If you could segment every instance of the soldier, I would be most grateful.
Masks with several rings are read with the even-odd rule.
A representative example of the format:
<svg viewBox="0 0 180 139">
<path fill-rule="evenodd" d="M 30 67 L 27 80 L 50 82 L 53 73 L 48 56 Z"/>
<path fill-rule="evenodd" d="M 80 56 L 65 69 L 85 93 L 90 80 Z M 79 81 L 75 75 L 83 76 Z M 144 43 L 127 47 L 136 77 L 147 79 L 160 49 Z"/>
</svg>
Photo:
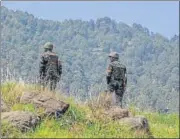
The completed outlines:
<svg viewBox="0 0 180 139">
<path fill-rule="evenodd" d="M 111 52 L 109 55 L 110 60 L 110 64 L 108 66 L 107 70 L 107 74 L 106 78 L 108 86 L 108 90 L 111 94 L 112 93 L 113 104 L 116 105 L 120 105 L 122 109 L 122 100 L 125 89 L 127 82 L 126 71 L 126 67 L 117 60 L 119 60 L 119 56 L 118 53 L 114 52 Z"/>
<path fill-rule="evenodd" d="M 40 61 L 40 71 L 39 69 L 40 76 L 40 80 L 42 87 L 43 85 L 43 90 L 45 86 L 49 86 L 51 91 L 55 91 L 56 86 L 57 82 L 59 82 L 62 72 L 62 67 L 61 63 L 58 59 L 58 57 L 53 51 L 52 53 L 53 48 L 53 44 L 49 42 L 47 42 L 44 46 L 44 52 L 41 56 Z"/>
</svg>

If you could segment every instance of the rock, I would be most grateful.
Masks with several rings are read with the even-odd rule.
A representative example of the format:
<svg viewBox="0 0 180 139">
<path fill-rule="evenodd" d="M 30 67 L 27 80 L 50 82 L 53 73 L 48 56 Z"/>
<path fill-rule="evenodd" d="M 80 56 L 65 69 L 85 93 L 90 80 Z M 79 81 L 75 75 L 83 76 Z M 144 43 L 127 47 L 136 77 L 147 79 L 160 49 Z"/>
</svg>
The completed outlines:
<svg viewBox="0 0 180 139">
<path fill-rule="evenodd" d="M 135 130 L 143 130 L 147 132 L 149 132 L 149 126 L 148 121 L 145 117 L 141 116 L 136 116 L 134 117 L 126 117 L 121 119 L 120 121 L 122 121 L 122 123 L 123 123 L 130 126 L 130 129 Z"/>
<path fill-rule="evenodd" d="M 6 121 L 11 124 L 15 127 L 19 129 L 23 132 L 24 132 L 32 128 L 35 128 L 38 123 L 39 123 L 40 119 L 39 117 L 30 112 L 18 111 L 13 111 L 9 112 L 5 112 L 1 113 L 1 120 L 4 121 L 2 120 Z"/>
<path fill-rule="evenodd" d="M 20 99 L 20 102 L 23 103 L 31 103 L 31 102 L 34 97 L 38 95 L 38 93 L 32 92 L 24 92 Z"/>
<path fill-rule="evenodd" d="M 9 111 L 9 109 L 3 100 L 1 98 L 1 112 L 5 112 Z"/>
<path fill-rule="evenodd" d="M 125 117 L 129 117 L 129 111 L 127 109 L 123 109 L 117 106 L 112 106 L 111 108 L 105 111 L 105 114 L 109 116 L 114 120 L 121 119 Z"/>
<path fill-rule="evenodd" d="M 22 96 L 20 100 L 20 102 L 25 104 L 30 103 L 34 104 L 37 107 L 41 107 L 45 109 L 44 117 L 45 116 L 56 116 L 58 118 L 66 112 L 69 107 L 69 104 L 66 103 L 62 101 L 57 100 L 51 97 L 44 94 L 36 94 L 32 92 L 25 92 Z"/>
</svg>

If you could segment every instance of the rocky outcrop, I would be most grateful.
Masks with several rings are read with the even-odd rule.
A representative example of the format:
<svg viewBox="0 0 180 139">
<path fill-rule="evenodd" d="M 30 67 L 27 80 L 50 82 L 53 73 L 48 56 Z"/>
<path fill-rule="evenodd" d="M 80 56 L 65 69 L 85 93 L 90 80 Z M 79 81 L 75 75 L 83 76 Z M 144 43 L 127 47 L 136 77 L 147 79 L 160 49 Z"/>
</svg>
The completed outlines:
<svg viewBox="0 0 180 139">
<path fill-rule="evenodd" d="M 122 119 L 122 118 L 130 116 L 129 115 L 129 111 L 127 109 L 123 109 L 119 107 L 115 106 L 112 107 L 104 112 L 104 114 L 108 115 L 110 117 L 114 120 Z"/>
<path fill-rule="evenodd" d="M 10 124 L 19 129 L 23 132 L 24 132 L 30 129 L 35 128 L 38 123 L 39 123 L 40 119 L 38 116 L 30 112 L 20 111 L 13 111 L 9 112 L 5 112 L 1 113 L 1 120 L 4 121 L 8 122 Z"/>
<path fill-rule="evenodd" d="M 66 103 L 62 101 L 57 100 L 51 97 L 44 94 L 39 94 L 31 92 L 25 92 L 20 99 L 20 103 L 25 103 L 23 104 L 31 103 L 35 105 L 37 107 L 41 107 L 45 109 L 44 114 L 44 116 L 56 116 L 58 118 L 62 116 L 68 109 L 69 108 L 69 104 Z"/>
<path fill-rule="evenodd" d="M 125 124 L 129 126 L 131 128 L 129 129 L 138 130 L 143 130 L 149 132 L 149 126 L 148 121 L 145 117 L 141 116 L 136 116 L 134 117 L 126 117 L 121 119 L 120 121 Z"/>
<path fill-rule="evenodd" d="M 126 109 L 122 109 L 121 107 L 115 106 L 114 106 L 110 107 L 111 108 L 105 110 L 104 114 L 109 117 L 113 120 L 117 120 L 126 125 L 132 130 L 139 130 L 143 131 L 142 130 L 146 132 L 149 132 L 149 126 L 148 121 L 145 117 L 141 116 L 132 116 L 132 114 Z"/>
<path fill-rule="evenodd" d="M 57 99 L 46 94 L 41 93 L 29 92 L 24 92 L 20 99 L 20 103 L 25 104 L 29 104 L 29 103 L 33 104 L 36 108 L 42 108 L 44 109 L 43 114 L 44 115 L 38 116 L 30 112 L 22 111 L 20 111 L 2 112 L 1 117 L 1 121 L 6 121 L 23 132 L 36 127 L 36 125 L 40 122 L 40 118 L 42 118 L 45 116 L 54 116 L 57 118 L 61 117 L 68 109 L 70 105 L 66 103 Z M 126 125 L 132 130 L 143 131 L 142 134 L 144 131 L 146 132 L 150 135 L 149 125 L 148 121 L 145 117 L 141 116 L 134 116 L 130 113 L 128 109 L 123 109 L 120 107 L 116 106 L 108 105 L 108 107 L 101 107 L 102 112 L 101 110 L 100 112 L 103 119 L 107 117 L 111 119 Z M 7 107 L 3 101 L 2 100 L 1 105 L 1 106 L 5 107 L 2 109 L 7 110 Z M 93 110 L 96 110 L 96 106 L 95 109 Z"/>
</svg>

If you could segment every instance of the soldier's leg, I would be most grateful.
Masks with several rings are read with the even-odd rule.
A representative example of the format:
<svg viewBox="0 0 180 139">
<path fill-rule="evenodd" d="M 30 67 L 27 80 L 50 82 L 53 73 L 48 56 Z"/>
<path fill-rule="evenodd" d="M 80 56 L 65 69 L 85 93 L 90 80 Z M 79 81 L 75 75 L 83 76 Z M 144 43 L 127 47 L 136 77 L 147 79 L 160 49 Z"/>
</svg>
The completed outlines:
<svg viewBox="0 0 180 139">
<path fill-rule="evenodd" d="M 40 82 L 39 80 L 40 86 L 40 91 L 42 89 L 44 92 L 46 82 L 45 81 L 45 77 L 40 78 Z"/>
<path fill-rule="evenodd" d="M 55 79 L 53 79 L 52 84 L 52 91 L 56 92 L 55 91 L 57 83 L 57 80 Z"/>
<path fill-rule="evenodd" d="M 117 105 L 117 97 L 115 91 L 112 93 L 112 105 L 115 106 Z"/>
<path fill-rule="evenodd" d="M 113 90 L 114 90 L 112 94 L 112 104 L 115 106 L 117 106 L 119 101 L 118 100 L 119 98 L 117 94 L 117 91 L 119 87 L 119 85 L 117 81 L 114 81 L 113 84 Z"/>
<path fill-rule="evenodd" d="M 50 79 L 51 78 L 47 77 L 44 79 L 44 88 L 43 86 L 44 89 L 47 88 L 49 89 Z"/>
<path fill-rule="evenodd" d="M 109 88 L 107 88 L 109 93 L 115 92 L 114 91 L 114 87 L 112 82 L 110 83 L 109 83 L 107 87 Z"/>
<path fill-rule="evenodd" d="M 49 80 L 47 79 L 44 80 L 42 86 L 44 91 L 47 87 L 48 89 L 49 84 Z"/>
<path fill-rule="evenodd" d="M 50 91 L 54 90 L 53 89 L 53 80 L 51 78 L 50 83 Z"/>
<path fill-rule="evenodd" d="M 114 85 L 113 81 L 112 83 L 111 81 L 108 85 L 108 92 L 107 96 L 111 104 L 109 105 L 115 105 L 115 95 L 114 97 L 115 93 L 114 95 L 115 91 L 114 88 L 115 90 Z"/>
<path fill-rule="evenodd" d="M 49 91 L 50 89 L 50 80 L 47 80 L 46 87 Z"/>
<path fill-rule="evenodd" d="M 44 80 L 42 84 L 43 92 L 45 89 L 45 87 L 47 83 L 46 83 Z"/>
<path fill-rule="evenodd" d="M 116 104 L 122 108 L 122 104 L 123 94 L 123 89 L 121 88 L 115 91 L 116 97 Z"/>
<path fill-rule="evenodd" d="M 44 92 L 45 87 L 45 83 L 44 79 L 40 79 L 40 86 L 42 87 L 40 87 Z"/>
</svg>

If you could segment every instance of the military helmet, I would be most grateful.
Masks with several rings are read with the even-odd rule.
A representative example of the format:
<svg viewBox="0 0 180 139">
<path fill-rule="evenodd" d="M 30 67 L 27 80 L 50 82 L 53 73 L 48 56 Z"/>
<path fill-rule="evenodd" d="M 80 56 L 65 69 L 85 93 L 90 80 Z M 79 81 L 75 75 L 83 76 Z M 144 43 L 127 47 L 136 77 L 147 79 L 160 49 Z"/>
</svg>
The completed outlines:
<svg viewBox="0 0 180 139">
<path fill-rule="evenodd" d="M 116 52 L 111 52 L 109 55 L 109 57 L 113 57 L 118 59 L 119 58 L 119 54 Z"/>
<path fill-rule="evenodd" d="M 46 44 L 45 42 L 44 49 L 48 49 L 52 50 L 53 48 L 53 44 L 51 42 L 47 42 Z"/>
</svg>

